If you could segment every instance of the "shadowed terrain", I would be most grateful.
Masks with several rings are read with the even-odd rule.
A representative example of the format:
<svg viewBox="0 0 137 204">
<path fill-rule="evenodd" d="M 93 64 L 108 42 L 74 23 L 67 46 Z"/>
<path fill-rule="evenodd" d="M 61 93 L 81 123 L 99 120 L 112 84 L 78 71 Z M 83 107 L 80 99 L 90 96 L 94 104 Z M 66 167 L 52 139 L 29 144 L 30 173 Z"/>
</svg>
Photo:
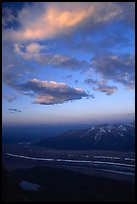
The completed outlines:
<svg viewBox="0 0 137 204">
<path fill-rule="evenodd" d="M 116 181 L 112 179 L 108 179 L 95 176 L 96 177 L 85 175 L 67 170 L 58 168 L 39 166 L 40 167 L 36 167 L 27 169 L 20 169 L 9 172 L 3 177 L 4 188 L 3 189 L 3 200 L 6 201 L 10 200 L 11 201 L 23 201 L 27 200 L 30 202 L 48 202 L 46 201 L 53 202 L 83 202 L 81 201 L 90 202 L 94 201 L 97 202 L 101 201 L 102 202 L 133 202 L 135 193 L 134 190 L 134 185 L 127 182 L 121 181 Z M 42 187 L 37 191 L 29 191 L 22 189 L 19 185 L 21 181 L 26 181 L 38 184 Z M 7 176 L 11 178 L 8 183 L 6 182 Z M 5 169 L 4 172 L 5 174 Z"/>
</svg>

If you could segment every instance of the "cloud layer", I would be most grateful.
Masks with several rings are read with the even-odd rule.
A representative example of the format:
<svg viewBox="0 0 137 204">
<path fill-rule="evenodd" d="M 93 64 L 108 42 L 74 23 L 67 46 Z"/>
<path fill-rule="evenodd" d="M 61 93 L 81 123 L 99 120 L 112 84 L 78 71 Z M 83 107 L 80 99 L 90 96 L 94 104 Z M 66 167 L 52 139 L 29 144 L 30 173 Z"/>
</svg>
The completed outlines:
<svg viewBox="0 0 137 204">
<path fill-rule="evenodd" d="M 32 43 L 25 46 L 21 44 L 17 44 L 17 42 L 14 46 L 14 49 L 15 53 L 21 57 L 26 60 L 33 60 L 40 64 L 47 65 L 51 65 L 55 67 L 59 67 L 67 69 L 75 70 L 79 70 L 82 69 L 82 70 L 86 69 L 90 67 L 90 64 L 85 60 L 79 60 L 74 57 L 67 56 L 65 55 L 55 54 L 47 52 L 41 51 L 41 50 L 46 48 L 49 46 L 43 46 L 37 43 Z"/>
<path fill-rule="evenodd" d="M 89 30 L 87 22 L 90 22 L 91 29 L 102 24 L 114 21 L 116 20 L 125 21 L 132 25 L 134 24 L 134 3 L 127 2 L 123 3 L 115 2 L 72 2 L 71 3 L 67 2 L 62 2 L 54 3 L 56 2 L 44 3 L 39 3 L 37 2 L 30 6 L 27 5 L 22 9 L 18 15 L 16 20 L 17 20 L 20 26 L 18 30 L 12 29 L 8 29 L 4 31 L 4 35 L 8 40 L 8 38 L 16 40 L 30 40 L 47 39 L 52 38 L 61 34 L 66 34 L 70 32 L 75 30 L 75 28 L 80 27 L 86 31 Z M 5 16 L 3 19 L 4 22 L 8 21 Z M 128 10 L 128 6 L 132 12 L 132 13 L 127 12 Z M 31 17 L 35 12 L 35 16 Z M 39 12 L 38 8 L 39 6 Z"/>
<path fill-rule="evenodd" d="M 73 100 L 81 99 L 84 97 L 93 97 L 82 89 L 73 88 L 65 83 L 57 83 L 53 73 L 52 81 L 42 81 L 37 79 L 29 80 L 35 78 L 43 79 L 43 72 L 47 77 L 46 67 L 51 68 L 64 68 L 63 72 L 69 71 L 67 76 L 64 80 L 69 80 L 69 83 L 76 84 L 81 81 L 81 76 L 74 76 L 76 80 L 74 82 L 72 71 L 82 71 L 83 76 L 86 78 L 86 72 L 89 72 L 91 77 L 93 72 L 97 77 L 95 81 L 92 78 L 85 80 L 85 83 L 91 86 L 94 91 L 104 92 L 105 94 L 110 95 L 114 93 L 118 90 L 117 86 L 121 83 L 125 89 L 133 90 L 135 81 L 134 76 L 135 59 L 133 47 L 131 44 L 131 39 L 126 32 L 130 30 L 129 35 L 131 35 L 131 29 L 134 33 L 134 17 L 135 11 L 133 2 L 80 2 L 58 2 L 42 3 L 35 2 L 31 4 L 27 4 L 21 9 L 17 10 L 16 14 L 9 8 L 4 8 L 3 13 L 3 50 L 2 54 L 3 60 L 3 66 L 2 70 L 3 74 L 3 82 L 7 85 L 26 95 L 34 97 L 34 103 L 47 105 L 58 104 Z M 53 43 L 58 45 L 51 49 L 53 45 L 49 44 L 48 41 L 52 40 Z M 10 102 L 16 98 L 7 96 L 7 100 Z M 117 30 L 123 22 L 124 30 Z M 109 81 L 116 83 L 116 86 L 109 86 Z M 121 47 L 125 48 L 120 55 Z M 36 67 L 38 76 L 34 74 Z M 46 65 L 44 71 L 42 65 Z M 133 49 L 127 50 L 128 46 Z M 89 53 L 85 55 L 85 50 Z M 112 28 L 114 26 L 116 33 Z M 97 80 L 101 77 L 101 81 Z M 33 70 L 33 64 L 35 68 Z"/>
</svg>

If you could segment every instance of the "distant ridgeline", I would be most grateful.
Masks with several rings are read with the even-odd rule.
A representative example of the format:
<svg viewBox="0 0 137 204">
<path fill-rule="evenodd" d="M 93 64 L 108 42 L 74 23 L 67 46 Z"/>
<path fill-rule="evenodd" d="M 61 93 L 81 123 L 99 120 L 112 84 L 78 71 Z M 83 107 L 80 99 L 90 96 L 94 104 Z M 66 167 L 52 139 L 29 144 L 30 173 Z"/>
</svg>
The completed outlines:
<svg viewBox="0 0 137 204">
<path fill-rule="evenodd" d="M 119 123 L 111 124 L 105 124 L 96 126 L 91 128 L 80 130 L 75 131 L 73 130 L 66 132 L 58 136 L 41 140 L 38 142 L 34 144 L 36 145 L 51 148 L 69 150 L 90 150 L 94 149 L 101 150 L 108 150 L 129 151 L 134 151 L 135 149 L 135 123 L 133 122 L 131 123 L 123 124 Z"/>
</svg>

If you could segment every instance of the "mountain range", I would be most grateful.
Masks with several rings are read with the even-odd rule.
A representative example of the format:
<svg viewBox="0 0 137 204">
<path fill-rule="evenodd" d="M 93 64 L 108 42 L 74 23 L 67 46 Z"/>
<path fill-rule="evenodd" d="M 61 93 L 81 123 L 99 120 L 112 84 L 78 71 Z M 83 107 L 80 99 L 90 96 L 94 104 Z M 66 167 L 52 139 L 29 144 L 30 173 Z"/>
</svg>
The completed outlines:
<svg viewBox="0 0 137 204">
<path fill-rule="evenodd" d="M 95 149 L 100 150 L 108 150 L 129 151 L 134 151 L 135 149 L 135 124 L 133 121 L 132 123 L 128 123 L 124 124 L 120 123 L 108 124 L 104 124 L 93 127 L 87 129 L 77 130 L 71 130 L 64 133 L 60 135 L 53 137 L 49 137 L 45 139 L 38 141 L 40 142 L 35 143 L 36 145 L 55 149 L 70 150 L 91 150 Z"/>
</svg>

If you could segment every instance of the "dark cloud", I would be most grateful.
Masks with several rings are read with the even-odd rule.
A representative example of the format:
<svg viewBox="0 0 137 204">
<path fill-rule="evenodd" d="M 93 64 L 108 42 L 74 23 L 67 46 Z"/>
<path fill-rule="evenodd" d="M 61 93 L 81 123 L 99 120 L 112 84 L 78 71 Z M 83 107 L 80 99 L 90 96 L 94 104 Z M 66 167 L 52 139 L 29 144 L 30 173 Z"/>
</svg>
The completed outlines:
<svg viewBox="0 0 137 204">
<path fill-rule="evenodd" d="M 10 108 L 8 109 L 9 113 L 21 112 L 22 111 L 14 108 Z"/>
<path fill-rule="evenodd" d="M 130 89 L 134 89 L 134 84 L 135 82 L 134 77 L 135 69 L 134 71 L 135 63 L 135 58 L 133 55 L 127 54 L 115 55 L 108 53 L 110 54 L 98 56 L 97 55 L 92 58 L 92 66 L 96 73 L 100 74 L 103 79 L 108 80 L 112 80 L 112 81 L 121 83 L 125 88 Z"/>
<path fill-rule="evenodd" d="M 106 93 L 106 95 L 110 95 L 116 92 L 118 89 L 116 86 L 102 85 L 98 85 L 98 87 L 93 87 L 94 92 L 95 91 L 98 91 Z"/>
<path fill-rule="evenodd" d="M 97 83 L 97 80 L 94 80 L 90 78 L 89 78 L 84 81 L 84 82 L 89 85 L 92 85 Z"/>
<path fill-rule="evenodd" d="M 112 86 L 108 85 L 106 80 L 99 80 L 101 81 L 94 80 L 90 78 L 89 78 L 84 81 L 84 82 L 89 85 L 93 87 L 91 88 L 95 91 L 103 92 L 107 94 L 105 95 L 110 95 L 116 92 L 118 89 L 116 86 Z"/>
<path fill-rule="evenodd" d="M 22 84 L 18 84 L 16 85 L 16 89 L 20 91 L 21 93 L 26 95 L 27 94 L 33 96 L 35 99 L 33 103 L 41 104 L 43 105 L 47 105 L 60 104 L 65 102 L 70 101 L 81 99 L 84 97 L 92 97 L 92 95 L 87 94 L 83 89 L 79 88 L 74 88 L 69 86 L 64 83 L 58 83 L 54 81 L 42 81 L 35 79 L 31 80 L 26 82 L 27 83 Z"/>
</svg>

